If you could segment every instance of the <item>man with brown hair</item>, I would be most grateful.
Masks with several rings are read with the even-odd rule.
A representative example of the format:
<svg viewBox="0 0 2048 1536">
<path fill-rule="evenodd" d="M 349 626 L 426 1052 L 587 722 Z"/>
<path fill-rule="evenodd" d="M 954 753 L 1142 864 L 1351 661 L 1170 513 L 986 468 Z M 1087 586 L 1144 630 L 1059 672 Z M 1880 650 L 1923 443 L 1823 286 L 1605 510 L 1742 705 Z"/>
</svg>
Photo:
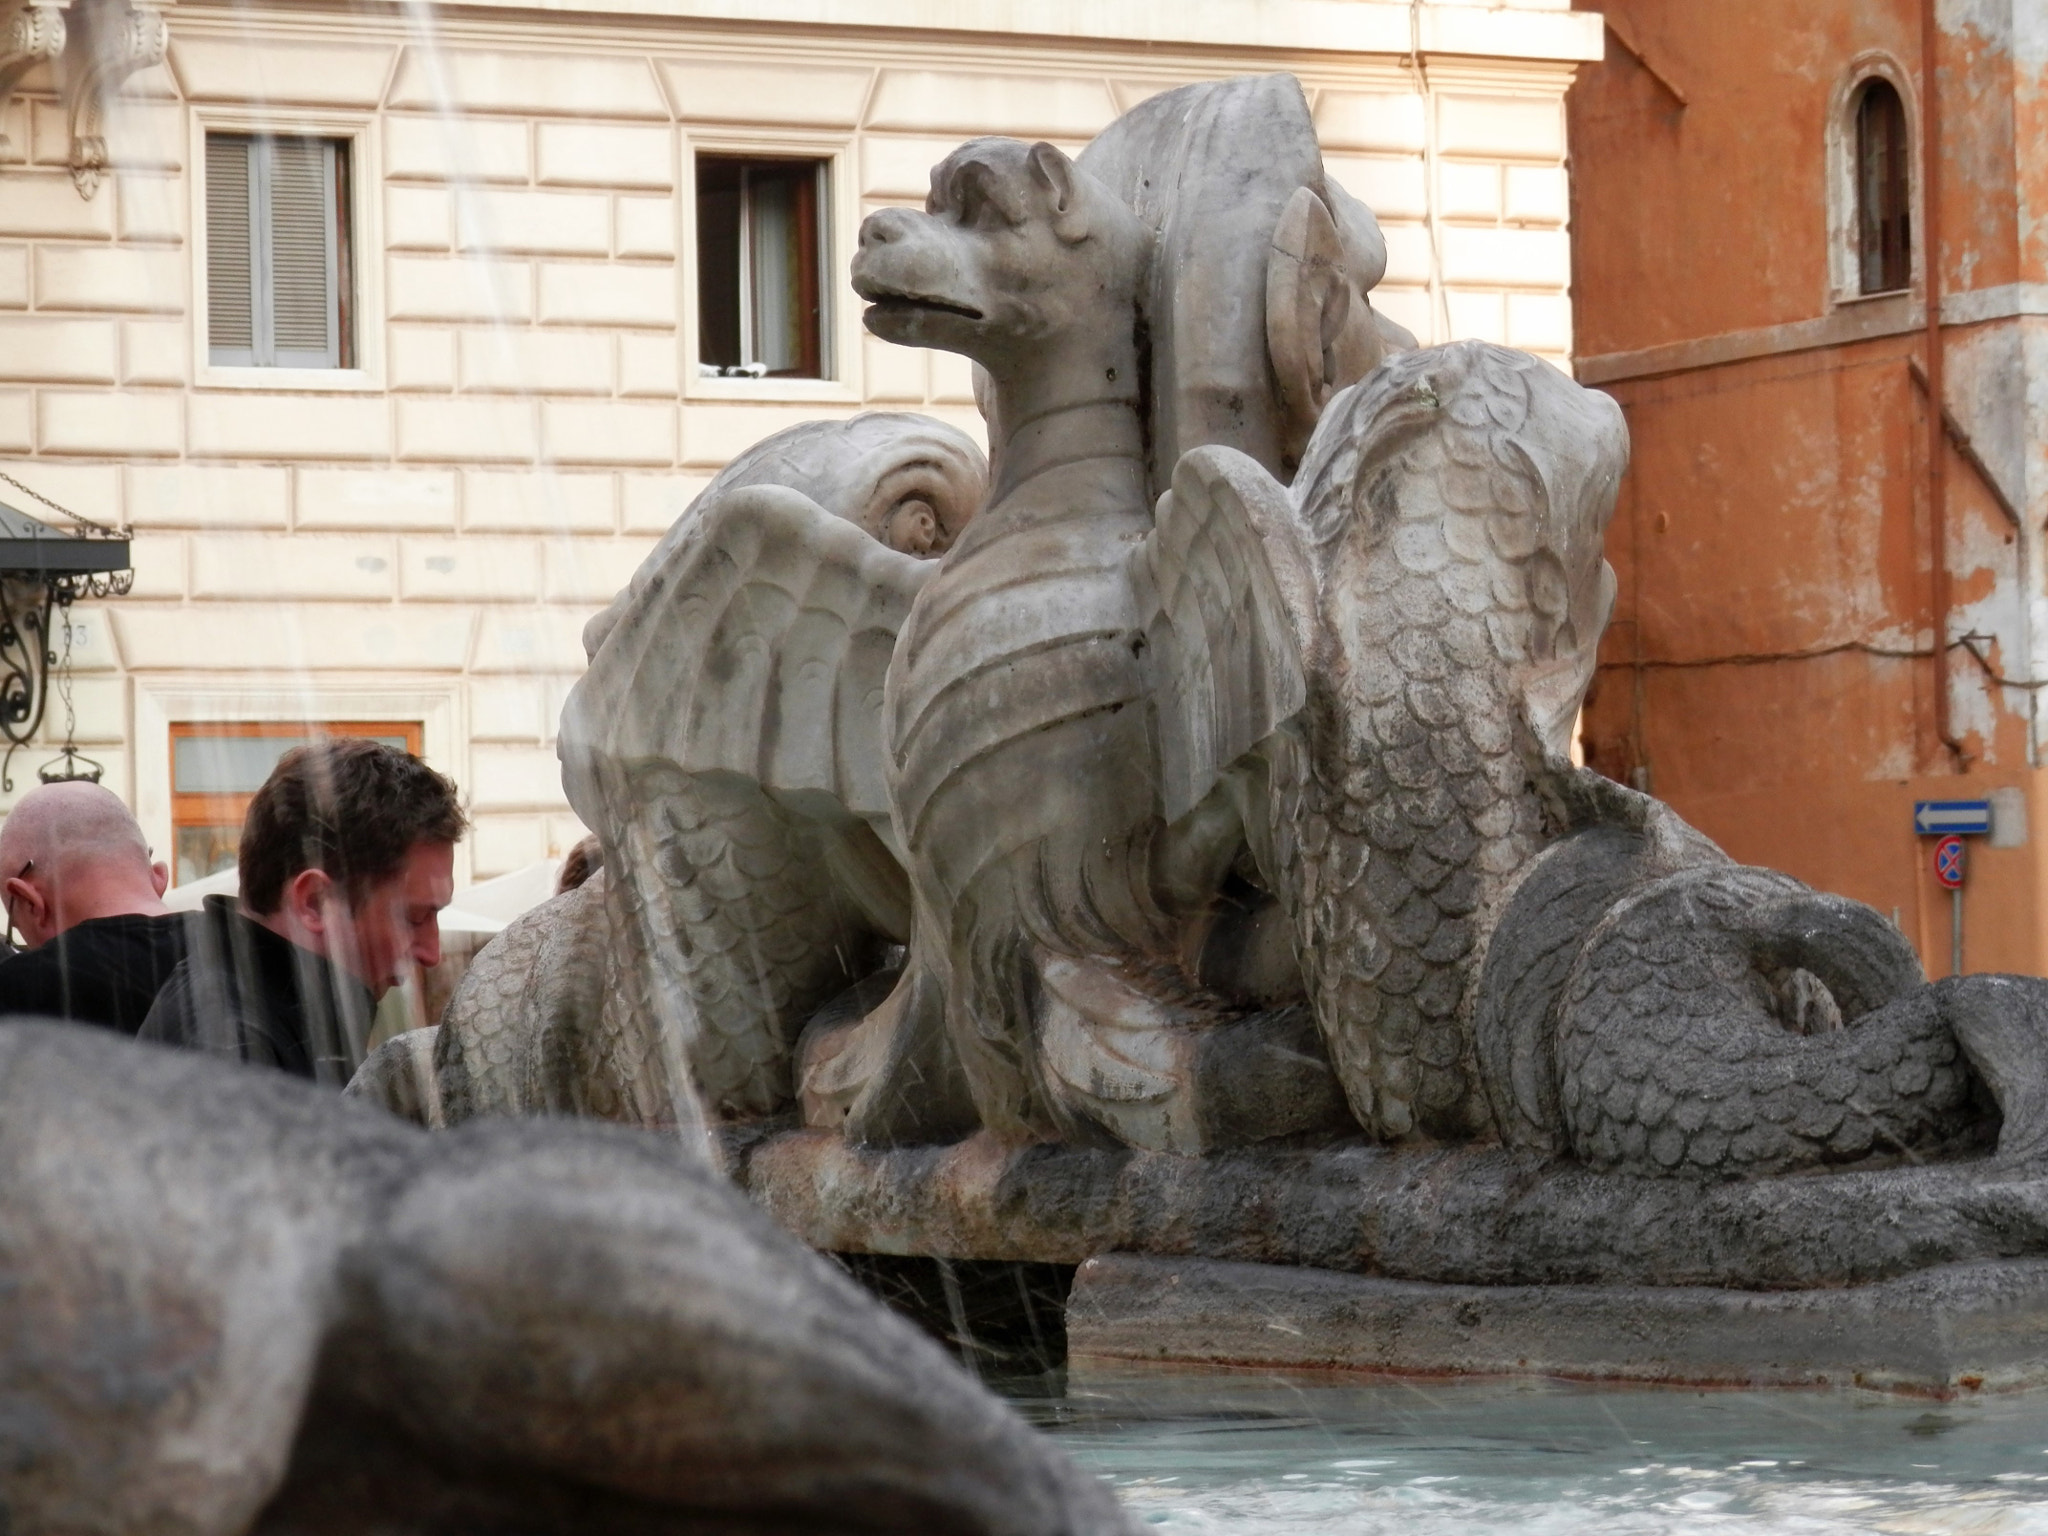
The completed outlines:
<svg viewBox="0 0 2048 1536">
<path fill-rule="evenodd" d="M 172 973 L 138 1038 L 193 1047 L 342 1087 L 361 1062 L 376 1001 L 414 966 L 429 967 L 440 960 L 437 914 L 453 896 L 453 847 L 467 829 L 454 784 L 409 753 L 368 739 L 338 738 L 288 752 L 250 803 L 239 849 L 240 897 L 209 897 L 185 961 Z"/>
</svg>

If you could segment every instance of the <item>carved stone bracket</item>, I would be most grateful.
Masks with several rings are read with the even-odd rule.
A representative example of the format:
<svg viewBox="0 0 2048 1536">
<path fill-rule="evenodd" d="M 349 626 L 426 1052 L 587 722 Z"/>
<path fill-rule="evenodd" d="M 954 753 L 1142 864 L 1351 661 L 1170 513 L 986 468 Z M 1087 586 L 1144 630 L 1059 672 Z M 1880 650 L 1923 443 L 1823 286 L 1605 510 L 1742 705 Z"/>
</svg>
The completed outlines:
<svg viewBox="0 0 2048 1536">
<path fill-rule="evenodd" d="M 167 43 L 167 22 L 159 9 L 125 0 L 85 0 L 74 14 L 74 42 L 67 60 L 65 94 L 71 143 L 70 170 L 80 196 L 89 200 L 96 194 L 109 162 L 103 130 L 107 106 L 130 76 L 163 60 Z"/>
<path fill-rule="evenodd" d="M 4 120 L 4 110 L 20 80 L 38 64 L 57 59 L 64 53 L 68 34 L 63 11 L 69 0 L 26 0 L 0 12 L 0 58 L 0 120 Z M 5 132 L 0 132 L 0 147 L 7 143 Z"/>
</svg>

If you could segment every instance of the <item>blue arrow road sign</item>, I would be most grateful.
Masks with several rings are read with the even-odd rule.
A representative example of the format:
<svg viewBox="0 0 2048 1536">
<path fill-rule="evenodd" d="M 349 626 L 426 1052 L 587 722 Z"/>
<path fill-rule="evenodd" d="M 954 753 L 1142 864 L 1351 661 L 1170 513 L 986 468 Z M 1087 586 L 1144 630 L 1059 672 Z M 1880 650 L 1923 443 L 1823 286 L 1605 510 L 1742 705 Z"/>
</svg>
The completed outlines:
<svg viewBox="0 0 2048 1536">
<path fill-rule="evenodd" d="M 1914 807 L 1914 831 L 1920 835 L 1986 835 L 1990 832 L 1991 809 L 1989 800 L 1917 801 Z"/>
</svg>

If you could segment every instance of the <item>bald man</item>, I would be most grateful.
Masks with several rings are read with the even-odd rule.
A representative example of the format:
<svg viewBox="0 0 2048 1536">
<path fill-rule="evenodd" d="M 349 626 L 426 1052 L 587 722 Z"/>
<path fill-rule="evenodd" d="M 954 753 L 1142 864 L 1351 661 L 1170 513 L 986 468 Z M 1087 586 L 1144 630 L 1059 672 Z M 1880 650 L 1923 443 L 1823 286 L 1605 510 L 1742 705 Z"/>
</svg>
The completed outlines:
<svg viewBox="0 0 2048 1536">
<path fill-rule="evenodd" d="M 80 781 L 42 785 L 26 794 L 0 824 L 0 900 L 28 950 L 0 963 L 0 1015 L 31 1014 L 95 1024 L 132 1035 L 138 1030 L 158 992 L 185 953 L 187 917 L 170 912 L 161 899 L 169 877 L 165 864 L 156 862 L 132 814 L 114 794 L 99 785 Z"/>
</svg>

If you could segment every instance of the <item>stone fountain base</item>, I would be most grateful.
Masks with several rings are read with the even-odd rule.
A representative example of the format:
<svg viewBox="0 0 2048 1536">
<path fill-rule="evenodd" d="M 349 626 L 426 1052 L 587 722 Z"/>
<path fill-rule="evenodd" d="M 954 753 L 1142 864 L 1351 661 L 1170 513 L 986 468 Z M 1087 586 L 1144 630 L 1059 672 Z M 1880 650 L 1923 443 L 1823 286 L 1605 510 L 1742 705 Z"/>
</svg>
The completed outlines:
<svg viewBox="0 0 2048 1536">
<path fill-rule="evenodd" d="M 981 1136 L 947 1147 L 863 1150 L 824 1132 L 786 1131 L 729 1147 L 734 1172 L 753 1197 L 811 1246 L 835 1252 L 1079 1267 L 1066 1313 L 1073 1356 L 1451 1374 L 1522 1373 L 1679 1384 L 1863 1386 L 1941 1394 L 2048 1383 L 2048 1260 L 2038 1260 L 2048 1214 L 2038 1166 L 1989 1158 L 1719 1184 L 1622 1176 L 1496 1148 L 1394 1148 L 1360 1145 L 1231 1153 L 1196 1159 L 1121 1150 L 1009 1145 Z"/>
<path fill-rule="evenodd" d="M 1429 1375 L 1531 1375 L 1672 1385 L 1858 1387 L 1946 1396 L 2048 1384 L 2048 1261 L 2020 1260 L 1951 1265 L 1872 1285 L 1792 1292 L 1751 1292 L 1699 1287 L 1441 1285 L 1280 1266 L 1106 1254 L 1079 1267 L 1066 1312 L 1069 1357 L 1295 1369 L 1318 1368 Z"/>
</svg>

